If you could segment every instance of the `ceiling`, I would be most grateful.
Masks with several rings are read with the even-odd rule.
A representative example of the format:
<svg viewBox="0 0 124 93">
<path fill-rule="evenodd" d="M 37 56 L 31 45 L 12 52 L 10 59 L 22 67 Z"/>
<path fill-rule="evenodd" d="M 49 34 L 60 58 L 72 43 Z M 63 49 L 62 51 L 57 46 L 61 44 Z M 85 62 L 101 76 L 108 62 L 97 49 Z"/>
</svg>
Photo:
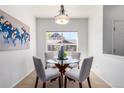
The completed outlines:
<svg viewBox="0 0 124 93">
<path fill-rule="evenodd" d="M 33 6 L 29 6 L 30 10 L 35 17 L 40 18 L 52 18 L 57 15 L 59 14 L 60 6 L 61 5 L 31 5 Z M 92 12 L 93 7 L 95 7 L 95 5 L 68 5 L 64 6 L 66 12 L 69 16 L 71 18 L 85 18 L 89 16 L 90 12 Z"/>
</svg>

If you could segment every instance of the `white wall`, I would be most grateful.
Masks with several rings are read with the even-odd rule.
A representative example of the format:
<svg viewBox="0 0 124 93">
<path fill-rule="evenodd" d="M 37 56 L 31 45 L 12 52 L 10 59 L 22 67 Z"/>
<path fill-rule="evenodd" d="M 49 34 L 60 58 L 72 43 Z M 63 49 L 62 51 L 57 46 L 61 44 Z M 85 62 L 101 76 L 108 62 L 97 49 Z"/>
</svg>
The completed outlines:
<svg viewBox="0 0 124 93">
<path fill-rule="evenodd" d="M 23 78 L 24 78 L 24 76 L 28 74 L 34 69 L 32 59 L 32 55 L 35 55 L 36 51 L 34 50 L 36 50 L 35 45 L 36 47 L 35 40 L 35 19 L 31 14 L 27 6 L 0 6 L 0 9 L 4 11 L 14 17 L 26 24 L 30 26 L 31 41 L 30 42 L 30 49 L 22 50 L 6 51 L 0 51 L 0 87 L 12 87 L 16 84 Z"/>
<path fill-rule="evenodd" d="M 84 57 L 87 56 L 87 52 L 88 48 L 87 50 L 88 46 L 87 47 L 88 43 L 87 45 L 88 37 L 87 38 L 88 31 L 88 20 L 87 18 L 81 19 L 71 19 L 69 23 L 65 25 L 59 25 L 55 23 L 53 19 L 42 19 L 38 18 L 37 21 L 37 55 L 41 57 L 44 61 L 44 53 L 46 50 L 46 33 L 44 32 L 49 31 L 78 31 L 78 37 L 79 35 L 78 41 L 79 45 L 78 48 L 79 46 L 78 50 L 82 52 L 82 56 Z"/>
<path fill-rule="evenodd" d="M 93 67 L 95 72 L 97 73 L 103 78 L 109 82 L 112 86 L 113 87 L 124 87 L 124 73 L 123 75 L 124 67 L 124 58 L 123 56 L 119 56 L 103 54 L 103 7 L 101 6 L 94 6 L 94 8 L 92 8 L 92 11 L 90 15 L 89 21 L 89 25 L 88 40 L 88 49 L 89 49 L 88 51 L 89 55 L 93 55 L 94 57 L 94 65 Z"/>
</svg>

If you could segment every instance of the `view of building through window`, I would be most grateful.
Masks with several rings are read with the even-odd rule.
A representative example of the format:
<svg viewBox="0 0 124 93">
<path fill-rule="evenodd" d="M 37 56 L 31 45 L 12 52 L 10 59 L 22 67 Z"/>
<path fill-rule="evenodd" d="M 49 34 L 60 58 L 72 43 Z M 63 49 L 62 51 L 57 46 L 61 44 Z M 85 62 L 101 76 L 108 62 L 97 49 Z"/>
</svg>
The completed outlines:
<svg viewBox="0 0 124 93">
<path fill-rule="evenodd" d="M 64 50 L 67 51 L 77 51 L 77 49 L 78 45 L 77 47 L 78 39 L 78 32 L 73 32 L 75 31 L 71 32 L 55 32 L 51 31 L 53 32 L 50 31 L 46 32 L 47 40 L 46 44 L 47 42 L 47 51 L 58 51 L 61 45 L 65 46 L 64 47 Z"/>
</svg>

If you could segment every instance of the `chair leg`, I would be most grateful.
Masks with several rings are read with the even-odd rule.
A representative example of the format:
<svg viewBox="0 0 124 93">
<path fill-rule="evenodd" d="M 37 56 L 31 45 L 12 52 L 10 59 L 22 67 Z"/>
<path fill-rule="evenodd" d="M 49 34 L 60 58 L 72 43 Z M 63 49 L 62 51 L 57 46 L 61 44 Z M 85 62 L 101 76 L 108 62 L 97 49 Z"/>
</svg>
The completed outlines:
<svg viewBox="0 0 124 93">
<path fill-rule="evenodd" d="M 91 87 L 90 78 L 88 77 L 87 79 L 89 87 L 90 89 Z"/>
<path fill-rule="evenodd" d="M 46 88 L 46 82 L 43 83 L 43 88 Z"/>
<path fill-rule="evenodd" d="M 61 88 L 61 77 L 58 78 L 59 84 L 59 88 Z"/>
<path fill-rule="evenodd" d="M 38 76 L 36 77 L 35 88 L 37 87 L 37 82 L 38 84 L 39 77 Z"/>
<path fill-rule="evenodd" d="M 47 69 L 46 65 L 45 68 L 46 69 Z"/>
<path fill-rule="evenodd" d="M 79 65 L 78 64 L 78 69 L 80 69 Z"/>
<path fill-rule="evenodd" d="M 79 82 L 79 87 L 82 88 L 82 83 Z"/>
<path fill-rule="evenodd" d="M 67 81 L 67 77 L 65 75 L 65 79 L 64 86 L 66 89 Z"/>
<path fill-rule="evenodd" d="M 45 69 L 47 69 L 47 65 L 45 65 Z"/>
</svg>

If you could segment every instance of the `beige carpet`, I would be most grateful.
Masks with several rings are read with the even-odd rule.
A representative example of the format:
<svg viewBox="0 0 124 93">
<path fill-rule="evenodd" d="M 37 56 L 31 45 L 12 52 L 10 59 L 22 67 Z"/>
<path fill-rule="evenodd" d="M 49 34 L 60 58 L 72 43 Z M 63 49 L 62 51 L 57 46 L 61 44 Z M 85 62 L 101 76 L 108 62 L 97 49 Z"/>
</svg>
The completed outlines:
<svg viewBox="0 0 124 93">
<path fill-rule="evenodd" d="M 16 88 L 33 88 L 35 84 L 36 74 L 34 70 L 33 72 L 18 84 L 14 87 Z M 93 88 L 110 88 L 110 86 L 102 80 L 92 72 L 91 72 L 90 76 L 91 80 L 90 78 L 91 82 L 92 89 Z M 58 88 L 59 87 L 58 83 L 58 79 L 52 82 L 48 81 L 46 85 L 47 88 Z M 68 79 L 67 83 L 68 81 L 67 86 L 69 88 L 79 88 L 79 84 L 76 80 L 76 82 L 70 81 Z M 82 83 L 83 87 L 84 88 L 88 88 L 88 85 L 87 80 Z M 37 88 L 42 88 L 42 81 L 39 80 Z"/>
</svg>

